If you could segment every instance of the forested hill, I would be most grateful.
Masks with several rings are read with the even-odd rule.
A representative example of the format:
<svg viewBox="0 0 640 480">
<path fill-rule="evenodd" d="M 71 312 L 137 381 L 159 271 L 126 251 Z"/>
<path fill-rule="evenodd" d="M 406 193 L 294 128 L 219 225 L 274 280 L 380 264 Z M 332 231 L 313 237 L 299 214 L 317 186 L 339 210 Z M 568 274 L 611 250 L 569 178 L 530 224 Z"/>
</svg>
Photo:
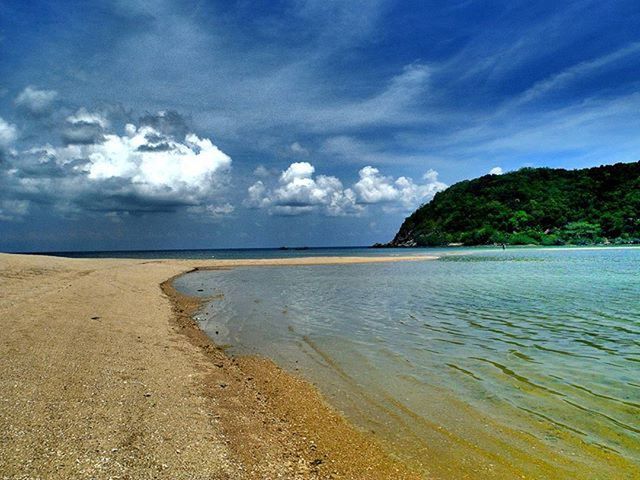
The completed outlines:
<svg viewBox="0 0 640 480">
<path fill-rule="evenodd" d="M 420 207 L 405 220 L 394 239 L 388 246 L 432 246 L 456 243 L 475 245 L 500 243 L 513 244 L 537 244 L 546 245 L 612 243 L 640 243 L 640 162 L 576 170 L 541 168 L 526 168 L 501 175 L 487 175 L 476 179 L 460 182 L 437 194 L 431 202 Z"/>
</svg>

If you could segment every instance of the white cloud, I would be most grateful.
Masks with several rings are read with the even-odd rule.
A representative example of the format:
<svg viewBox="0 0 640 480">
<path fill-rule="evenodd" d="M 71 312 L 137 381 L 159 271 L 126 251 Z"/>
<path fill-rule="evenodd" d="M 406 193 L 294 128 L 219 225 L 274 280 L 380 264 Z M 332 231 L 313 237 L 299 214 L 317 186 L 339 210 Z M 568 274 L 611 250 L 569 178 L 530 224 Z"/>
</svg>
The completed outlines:
<svg viewBox="0 0 640 480">
<path fill-rule="evenodd" d="M 431 70 L 429 66 L 424 64 L 415 63 L 413 64 L 405 65 L 401 73 L 393 77 L 388 88 L 382 93 L 376 97 L 371 102 L 372 106 L 381 107 L 385 109 L 394 110 L 401 106 L 406 106 L 412 102 L 423 93 L 427 86 L 431 75 Z"/>
<path fill-rule="evenodd" d="M 386 87 L 376 95 L 355 101 L 336 104 L 315 106 L 309 113 L 312 128 L 319 131 L 342 131 L 346 129 L 374 125 L 409 124 L 435 120 L 435 113 L 428 118 L 413 109 L 417 101 L 426 95 L 431 77 L 431 67 L 425 64 L 416 63 L 405 65 L 402 71 L 391 79 Z"/>
<path fill-rule="evenodd" d="M 232 160 L 207 139 L 202 139 L 193 134 L 188 134 L 182 143 L 161 135 L 151 127 L 142 127 L 138 129 L 129 127 L 129 134 L 122 136 L 107 134 L 103 143 L 86 146 L 69 146 L 56 152 L 59 161 L 64 163 L 79 157 L 89 160 L 82 168 L 90 180 L 104 180 L 112 178 L 129 179 L 133 185 L 142 192 L 149 193 L 158 192 L 163 194 L 173 191 L 180 191 L 190 196 L 197 196 L 208 191 L 216 173 L 228 169 Z"/>
<path fill-rule="evenodd" d="M 267 188 L 261 180 L 249 187 L 245 205 L 252 208 L 267 208 L 271 214 L 290 215 L 297 215 L 319 210 L 327 215 L 334 216 L 357 214 L 362 211 L 362 207 L 356 204 L 356 195 L 351 189 L 344 189 L 342 183 L 337 177 L 322 175 L 315 176 L 315 169 L 309 162 L 297 162 L 291 164 L 280 176 L 277 185 L 273 188 Z"/>
<path fill-rule="evenodd" d="M 261 179 L 249 187 L 245 205 L 251 208 L 266 208 L 271 214 L 293 215 L 319 211 L 330 216 L 361 214 L 368 204 L 384 204 L 385 211 L 410 210 L 432 199 L 435 193 L 446 188 L 445 184 L 439 181 L 437 172 L 430 170 L 423 176 L 423 183 L 415 183 L 411 178 L 405 177 L 394 178 L 381 175 L 377 168 L 369 166 L 362 168 L 359 173 L 360 179 L 350 188 L 345 188 L 337 177 L 322 175 L 315 175 L 315 168 L 309 162 L 295 162 L 281 173 L 277 184 L 270 189 Z"/>
<path fill-rule="evenodd" d="M 487 173 L 490 175 L 502 175 L 504 172 L 502 168 L 500 167 L 494 167 Z"/>
<path fill-rule="evenodd" d="M 375 204 L 379 203 L 394 204 L 399 206 L 406 210 L 412 210 L 424 203 L 430 201 L 437 192 L 446 189 L 446 185 L 438 180 L 438 173 L 430 169 L 423 177 L 424 183 L 416 183 L 410 178 L 402 176 L 396 179 L 382 175 L 378 169 L 367 165 L 358 172 L 360 178 L 353 188 L 358 196 L 358 201 L 365 204 Z M 386 209 L 393 208 L 388 205 Z"/>
<path fill-rule="evenodd" d="M 16 140 L 18 135 L 18 131 L 16 126 L 7 122 L 2 118 L 0 116 L 0 149 L 5 148 L 12 144 Z"/>
<path fill-rule="evenodd" d="M 633 42 L 625 46 L 612 52 L 594 59 L 576 64 L 545 79 L 536 83 L 513 101 L 508 106 L 512 108 L 534 100 L 550 91 L 567 87 L 569 85 L 617 62 L 622 62 L 628 57 L 636 55 L 640 52 L 640 42 Z"/>
<path fill-rule="evenodd" d="M 58 95 L 57 91 L 51 90 L 39 89 L 32 86 L 28 86 L 16 97 L 15 104 L 32 114 L 38 116 L 47 114 L 51 112 L 53 104 Z"/>
<path fill-rule="evenodd" d="M 290 165 L 286 170 L 282 172 L 281 177 L 281 183 L 288 184 L 296 182 L 299 183 L 304 183 L 307 179 L 311 179 L 311 178 L 315 172 L 315 168 L 311 164 L 307 162 L 295 162 Z"/>
<path fill-rule="evenodd" d="M 182 206 L 204 206 L 208 215 L 219 216 L 233 212 L 233 205 L 221 202 L 232 160 L 208 139 L 189 132 L 181 142 L 170 136 L 164 135 L 150 126 L 138 127 L 128 124 L 124 135 L 103 133 L 99 143 L 73 143 L 59 147 L 49 146 L 26 150 L 16 155 L 12 167 L 5 171 L 5 183 L 18 193 L 48 198 L 50 202 L 68 209 L 78 206 L 101 211 L 139 211 L 174 210 Z M 106 128 L 109 124 L 103 117 L 84 111 L 80 111 L 67 119 L 70 124 L 90 124 Z"/>
<path fill-rule="evenodd" d="M 396 200 L 398 196 L 398 192 L 393 184 L 393 180 L 389 177 L 385 177 L 380 174 L 378 169 L 370 166 L 366 166 L 359 171 L 360 180 L 353 186 L 358 195 L 360 200 L 364 203 L 376 203 Z"/>
</svg>

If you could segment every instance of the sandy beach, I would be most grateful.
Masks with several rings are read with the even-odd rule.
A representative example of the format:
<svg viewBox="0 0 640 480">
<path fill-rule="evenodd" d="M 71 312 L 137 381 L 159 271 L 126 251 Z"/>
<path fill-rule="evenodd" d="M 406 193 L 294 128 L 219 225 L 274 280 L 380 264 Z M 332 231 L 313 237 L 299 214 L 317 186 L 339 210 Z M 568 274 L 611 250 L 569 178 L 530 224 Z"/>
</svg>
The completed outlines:
<svg viewBox="0 0 640 480">
<path fill-rule="evenodd" d="M 255 265 L 298 265 L 423 260 L 433 257 L 317 258 L 219 261 L 80 259 L 0 254 L 0 359 L 0 476 L 7 479 L 47 478 L 160 478 L 183 479 L 291 478 L 409 479 L 418 477 L 392 458 L 368 434 L 356 430 L 326 404 L 314 386 L 287 374 L 264 358 L 229 358 L 200 331 L 190 317 L 199 304 L 193 299 L 178 295 L 167 280 L 195 268 L 218 268 Z"/>
</svg>

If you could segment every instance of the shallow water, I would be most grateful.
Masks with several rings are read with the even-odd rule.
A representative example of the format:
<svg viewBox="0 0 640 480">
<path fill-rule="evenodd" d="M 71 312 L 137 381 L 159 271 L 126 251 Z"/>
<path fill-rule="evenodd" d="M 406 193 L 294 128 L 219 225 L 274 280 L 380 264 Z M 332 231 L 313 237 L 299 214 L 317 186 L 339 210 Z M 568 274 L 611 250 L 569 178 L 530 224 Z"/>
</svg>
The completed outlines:
<svg viewBox="0 0 640 480">
<path fill-rule="evenodd" d="M 392 453 L 425 473 L 440 478 L 558 478 L 611 479 L 640 478 L 640 249 L 607 249 L 537 250 L 480 251 L 469 255 L 449 255 L 435 261 L 353 265 L 241 268 L 225 271 L 199 271 L 177 279 L 176 287 L 190 294 L 217 295 L 198 316 L 200 323 L 218 344 L 230 344 L 232 353 L 264 355 L 317 384 L 329 400 L 359 427 L 372 431 L 388 445 Z"/>
</svg>

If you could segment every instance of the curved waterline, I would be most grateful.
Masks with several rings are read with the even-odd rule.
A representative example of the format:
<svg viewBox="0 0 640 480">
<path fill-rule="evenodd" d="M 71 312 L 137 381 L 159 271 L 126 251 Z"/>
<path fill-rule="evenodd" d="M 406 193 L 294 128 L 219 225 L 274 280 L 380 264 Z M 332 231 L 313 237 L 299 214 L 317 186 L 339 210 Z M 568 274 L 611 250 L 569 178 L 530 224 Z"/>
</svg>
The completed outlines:
<svg viewBox="0 0 640 480">
<path fill-rule="evenodd" d="M 423 263 L 373 265 L 240 269 L 224 272 L 198 272 L 185 277 L 177 287 L 206 294 L 224 293 L 224 298 L 210 303 L 200 319 L 203 329 L 220 333 L 214 339 L 232 345 L 232 353 L 260 353 L 317 383 L 329 400 L 360 426 L 383 436 L 397 455 L 442 478 L 459 478 L 468 473 L 475 478 L 513 478 L 516 474 L 542 478 L 587 478 L 591 477 L 624 478 L 640 469 L 640 433 L 637 422 L 640 393 L 636 374 L 640 348 L 640 281 L 640 250 L 597 250 L 531 250 L 479 253 Z"/>
</svg>

